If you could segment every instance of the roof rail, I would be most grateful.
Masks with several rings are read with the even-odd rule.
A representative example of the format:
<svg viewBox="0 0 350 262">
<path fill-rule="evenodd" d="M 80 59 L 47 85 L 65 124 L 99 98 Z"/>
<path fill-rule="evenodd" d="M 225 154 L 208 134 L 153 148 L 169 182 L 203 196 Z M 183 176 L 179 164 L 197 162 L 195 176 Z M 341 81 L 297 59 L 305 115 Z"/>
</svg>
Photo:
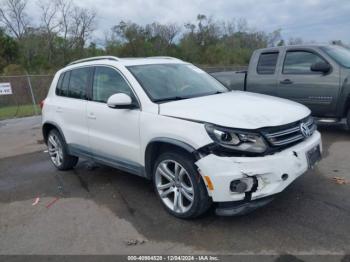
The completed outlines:
<svg viewBox="0 0 350 262">
<path fill-rule="evenodd" d="M 179 59 L 169 56 L 150 56 L 152 57 L 148 57 L 146 58 L 153 59 L 168 59 L 179 60 Z"/>
<path fill-rule="evenodd" d="M 117 57 L 113 56 L 95 56 L 97 57 L 93 57 L 77 60 L 72 62 L 67 65 L 72 65 L 84 62 L 86 62 L 100 60 L 112 60 L 117 61 L 121 60 Z"/>
</svg>

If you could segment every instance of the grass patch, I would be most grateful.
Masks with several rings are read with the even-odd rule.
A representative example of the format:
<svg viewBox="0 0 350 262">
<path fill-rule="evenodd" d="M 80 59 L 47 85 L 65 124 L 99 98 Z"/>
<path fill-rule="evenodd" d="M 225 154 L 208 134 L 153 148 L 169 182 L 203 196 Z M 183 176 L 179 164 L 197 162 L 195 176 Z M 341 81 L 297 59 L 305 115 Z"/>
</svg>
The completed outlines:
<svg viewBox="0 0 350 262">
<path fill-rule="evenodd" d="M 32 104 L 28 104 L 30 105 L 9 106 L 4 107 L 0 107 L 0 120 L 8 119 L 12 118 L 16 118 L 30 116 L 36 115 L 35 114 L 34 108 Z M 41 110 L 39 106 L 37 105 L 36 104 L 37 113 L 40 114 L 41 114 Z"/>
</svg>

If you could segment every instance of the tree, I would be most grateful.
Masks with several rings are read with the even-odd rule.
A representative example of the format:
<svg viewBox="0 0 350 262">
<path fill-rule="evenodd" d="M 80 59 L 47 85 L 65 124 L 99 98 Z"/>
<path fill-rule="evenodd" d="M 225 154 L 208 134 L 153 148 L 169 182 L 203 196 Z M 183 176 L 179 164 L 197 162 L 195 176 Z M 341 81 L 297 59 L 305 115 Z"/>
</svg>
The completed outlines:
<svg viewBox="0 0 350 262">
<path fill-rule="evenodd" d="M 57 0 L 49 1 L 49 2 L 41 0 L 37 3 L 41 11 L 41 25 L 44 32 L 44 36 L 46 41 L 47 47 L 47 56 L 48 62 L 51 62 L 53 53 L 54 51 L 54 40 L 58 33 L 60 25 L 60 22 L 58 17 L 59 3 Z"/>
<path fill-rule="evenodd" d="M 281 33 L 281 29 L 278 29 L 274 31 L 269 34 L 268 33 L 267 39 L 267 43 L 269 47 L 273 47 L 274 46 L 282 40 Z"/>
<path fill-rule="evenodd" d="M 27 0 L 2 0 L 0 3 L 0 22 L 5 26 L 6 30 L 16 37 L 18 39 L 22 39 L 26 32 L 29 26 L 29 20 L 26 11 Z"/>
<path fill-rule="evenodd" d="M 76 48 L 81 51 L 84 47 L 88 38 L 95 28 L 94 29 L 94 24 L 96 16 L 96 12 L 92 10 L 84 8 L 81 8 L 76 6 L 74 9 L 72 19 L 71 34 L 73 42 Z"/>
<path fill-rule="evenodd" d="M 57 4 L 58 6 L 59 26 L 60 24 L 59 30 L 61 38 L 61 43 L 62 57 L 63 63 L 67 63 L 67 55 L 69 48 L 70 50 L 69 37 L 69 33 L 71 25 L 71 19 L 73 11 L 72 3 L 71 0 L 58 0 Z"/>
<path fill-rule="evenodd" d="M 285 46 L 285 41 L 282 39 L 278 42 L 277 46 Z"/>
<path fill-rule="evenodd" d="M 40 17 L 40 24 L 29 26 L 28 20 L 34 20 L 26 14 L 26 0 L 0 0 L 0 23 L 5 27 L 0 32 L 0 69 L 6 68 L 10 64 L 15 64 L 32 73 L 53 71 L 74 59 L 90 56 L 109 54 L 120 56 L 132 56 L 136 57 L 155 56 L 175 56 L 196 64 L 227 65 L 243 65 L 247 64 L 253 51 L 258 48 L 269 46 L 284 45 L 285 43 L 281 36 L 281 28 L 270 33 L 255 30 L 249 27 L 245 19 L 225 21 L 218 21 L 201 13 L 195 17 L 193 22 L 186 23 L 182 28 L 176 24 L 165 24 L 157 22 L 142 25 L 129 21 L 121 21 L 112 27 L 106 38 L 104 49 L 90 37 L 95 29 L 96 12 L 76 6 L 72 0 L 37 0 Z M 293 44 L 302 42 L 301 38 L 291 38 L 288 43 Z"/>
<path fill-rule="evenodd" d="M 150 52 L 148 51 L 150 44 L 149 40 L 151 36 L 151 32 L 150 31 L 135 23 L 122 21 L 120 23 L 112 28 L 112 31 L 115 36 L 117 41 L 121 43 L 121 47 L 119 51 L 122 56 L 147 56 Z"/>
<path fill-rule="evenodd" d="M 78 7 L 70 0 L 55 0 L 55 5 L 56 13 L 58 24 L 58 34 L 57 32 L 58 39 L 56 40 L 62 53 L 62 63 L 65 64 L 73 57 L 74 58 L 84 56 L 84 49 L 90 36 L 95 29 L 94 25 L 96 20 L 97 13 L 91 9 Z"/>
<path fill-rule="evenodd" d="M 6 65 L 14 63 L 18 56 L 18 46 L 16 41 L 5 33 L 5 32 L 1 27 L 0 30 L 0 72 Z"/>
<path fill-rule="evenodd" d="M 198 43 L 202 46 L 204 46 L 212 44 L 217 41 L 219 37 L 221 32 L 220 33 L 221 30 L 218 24 L 216 22 L 215 23 L 211 17 L 208 18 L 204 15 L 200 14 L 197 16 L 198 26 L 197 37 Z"/>
<path fill-rule="evenodd" d="M 156 22 L 146 25 L 143 30 L 144 32 L 144 40 L 152 45 L 152 53 L 159 55 L 165 55 L 172 52 L 170 51 L 174 46 L 174 40 L 181 30 L 177 24 L 162 24 Z"/>
<path fill-rule="evenodd" d="M 240 18 L 237 23 L 237 31 L 240 32 L 244 32 L 248 31 L 248 24 L 246 20 L 247 19 L 241 18 Z"/>
</svg>

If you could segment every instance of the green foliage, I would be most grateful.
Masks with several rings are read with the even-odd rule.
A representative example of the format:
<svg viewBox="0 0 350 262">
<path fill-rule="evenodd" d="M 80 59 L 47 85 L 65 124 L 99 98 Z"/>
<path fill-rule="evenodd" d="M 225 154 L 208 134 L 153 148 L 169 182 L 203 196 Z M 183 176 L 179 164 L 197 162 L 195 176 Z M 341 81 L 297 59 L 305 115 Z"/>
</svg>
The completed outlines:
<svg viewBox="0 0 350 262">
<path fill-rule="evenodd" d="M 18 55 L 18 45 L 16 41 L 5 33 L 3 29 L 0 28 L 0 71 L 7 65 L 13 62 L 14 62 Z"/>
<path fill-rule="evenodd" d="M 27 105 L 9 106 L 0 108 L 0 120 L 12 118 L 17 117 L 23 117 L 35 115 L 35 112 L 41 112 L 41 110 L 39 106 L 35 104 L 36 110 L 31 103 Z"/>
<path fill-rule="evenodd" d="M 184 26 L 186 31 L 180 35 L 180 29 L 174 25 L 163 25 L 154 23 L 143 26 L 130 22 L 121 22 L 112 29 L 112 34 L 106 44 L 106 53 L 122 57 L 129 56 L 135 57 L 154 56 L 175 56 L 193 63 L 211 65 L 247 64 L 253 51 L 258 48 L 266 47 L 270 41 L 272 45 L 278 40 L 280 31 L 277 30 L 269 35 L 263 32 L 257 32 L 249 30 L 245 21 L 240 20 L 238 26 L 240 31 L 233 30 L 236 26 L 235 24 L 215 22 L 212 18 L 208 18 L 200 13 L 197 17 L 197 23 L 188 23 Z"/>
<path fill-rule="evenodd" d="M 94 42 L 84 45 L 74 37 L 65 37 L 63 33 L 50 31 L 40 27 L 27 28 L 21 38 L 13 38 L 0 29 L 0 71 L 7 74 L 27 71 L 32 74 L 53 72 L 73 60 L 87 57 L 103 55 L 113 55 L 121 57 L 174 56 L 196 64 L 211 65 L 243 65 L 247 64 L 253 51 L 258 48 L 284 43 L 278 30 L 271 33 L 260 32 L 249 29 L 245 20 L 238 20 L 238 22 L 218 22 L 209 17 L 199 14 L 195 23 L 188 23 L 182 28 L 175 24 L 162 24 L 155 22 L 144 26 L 131 22 L 122 21 L 113 27 L 106 39 L 104 47 L 98 46 Z"/>
<path fill-rule="evenodd" d="M 5 75 L 22 75 L 26 74 L 26 70 L 20 65 L 16 64 L 10 64 L 5 67 L 4 66 L 3 73 Z"/>
</svg>

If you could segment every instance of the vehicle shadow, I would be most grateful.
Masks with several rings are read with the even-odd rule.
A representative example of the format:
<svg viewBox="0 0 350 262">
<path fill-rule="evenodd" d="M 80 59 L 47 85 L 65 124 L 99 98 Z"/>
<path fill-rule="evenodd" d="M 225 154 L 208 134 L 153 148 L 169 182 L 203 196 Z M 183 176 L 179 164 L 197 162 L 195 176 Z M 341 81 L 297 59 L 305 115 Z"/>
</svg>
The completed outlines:
<svg viewBox="0 0 350 262">
<path fill-rule="evenodd" d="M 329 148 L 334 142 L 349 141 L 350 139 L 350 131 L 346 126 L 345 124 L 341 123 L 334 124 L 318 123 L 318 131 L 321 133 L 322 137 L 323 151 L 323 157 L 327 157 L 329 153 Z"/>
</svg>

